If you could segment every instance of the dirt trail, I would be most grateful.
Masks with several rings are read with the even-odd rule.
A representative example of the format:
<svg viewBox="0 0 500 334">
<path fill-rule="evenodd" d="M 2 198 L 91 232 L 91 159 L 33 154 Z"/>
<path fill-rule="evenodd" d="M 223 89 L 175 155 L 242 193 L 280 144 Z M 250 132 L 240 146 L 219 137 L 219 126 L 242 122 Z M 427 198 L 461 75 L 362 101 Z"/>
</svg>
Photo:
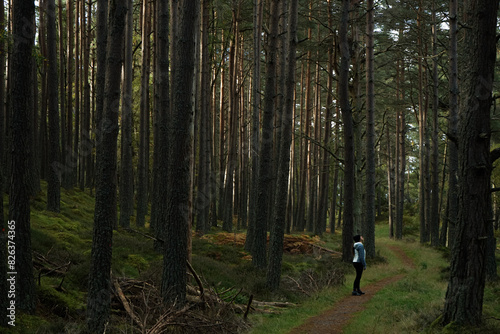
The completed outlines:
<svg viewBox="0 0 500 334">
<path fill-rule="evenodd" d="M 310 318 L 303 324 L 291 330 L 288 334 L 304 334 L 308 333 L 315 334 L 333 334 L 342 333 L 344 328 L 351 320 L 355 314 L 361 311 L 365 308 L 365 304 L 380 290 L 389 284 L 397 282 L 403 278 L 405 274 L 392 276 L 362 287 L 366 294 L 362 296 L 347 296 L 335 303 L 334 307 L 317 316 Z M 403 265 L 407 268 L 414 268 L 415 266 L 411 258 L 409 258 L 399 246 L 387 246 L 403 261 Z"/>
</svg>

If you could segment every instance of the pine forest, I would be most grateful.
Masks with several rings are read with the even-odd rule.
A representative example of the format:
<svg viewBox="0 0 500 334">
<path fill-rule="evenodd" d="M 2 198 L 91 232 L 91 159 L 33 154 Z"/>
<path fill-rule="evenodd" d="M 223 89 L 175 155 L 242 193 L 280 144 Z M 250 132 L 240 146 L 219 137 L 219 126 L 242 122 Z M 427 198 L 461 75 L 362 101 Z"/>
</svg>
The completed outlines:
<svg viewBox="0 0 500 334">
<path fill-rule="evenodd" d="M 324 333 L 368 331 L 375 333 L 473 333 L 475 329 L 495 333 L 500 327 L 500 284 L 498 279 L 500 202 L 500 174 L 496 168 L 500 154 L 500 116 L 496 109 L 500 94 L 496 59 L 499 53 L 498 0 L 147 0 L 4 0 L 0 2 L 0 191 L 3 203 L 0 209 L 0 333 L 322 333 L 309 324 L 326 309 L 340 310 L 349 298 L 351 302 L 378 298 L 381 312 L 370 326 L 357 319 L 372 319 L 370 306 L 353 320 L 329 329 Z M 368 267 L 361 281 L 368 293 L 354 300 L 351 295 L 355 236 L 362 236 Z M 396 278 L 391 297 L 368 284 Z"/>
</svg>

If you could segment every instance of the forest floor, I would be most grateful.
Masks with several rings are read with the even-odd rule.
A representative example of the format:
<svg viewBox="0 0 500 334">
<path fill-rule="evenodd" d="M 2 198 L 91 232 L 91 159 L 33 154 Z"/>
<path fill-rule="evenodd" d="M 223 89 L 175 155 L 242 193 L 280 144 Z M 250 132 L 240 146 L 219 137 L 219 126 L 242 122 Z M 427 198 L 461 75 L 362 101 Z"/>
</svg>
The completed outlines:
<svg viewBox="0 0 500 334">
<path fill-rule="evenodd" d="M 342 333 L 345 326 L 355 317 L 364 310 L 365 306 L 372 297 L 380 290 L 390 285 L 399 281 L 407 275 L 405 274 L 398 274 L 398 275 L 387 277 L 378 281 L 362 287 L 362 290 L 367 294 L 360 296 L 346 296 L 339 301 L 330 309 L 319 315 L 309 318 L 306 322 L 290 331 L 289 334 L 301 334 L 312 333 L 333 334 Z M 400 259 L 406 269 L 414 269 L 415 265 L 412 259 L 398 246 L 388 246 Z"/>
</svg>

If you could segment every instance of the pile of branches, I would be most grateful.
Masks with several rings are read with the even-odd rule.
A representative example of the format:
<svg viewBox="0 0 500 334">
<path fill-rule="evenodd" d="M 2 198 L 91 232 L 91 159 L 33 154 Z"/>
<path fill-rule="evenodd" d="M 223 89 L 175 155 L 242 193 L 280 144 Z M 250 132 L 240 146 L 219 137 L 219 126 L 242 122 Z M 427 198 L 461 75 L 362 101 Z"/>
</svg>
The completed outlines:
<svg viewBox="0 0 500 334">
<path fill-rule="evenodd" d="M 126 278 L 114 279 L 113 308 L 122 320 L 125 316 L 138 334 L 156 334 L 168 332 L 181 334 L 186 333 L 236 333 L 241 332 L 248 328 L 248 324 L 240 317 L 235 314 L 243 312 L 244 307 L 237 307 L 232 303 L 215 296 L 208 295 L 202 296 L 197 289 L 190 285 L 188 287 L 188 302 L 182 307 L 174 306 L 167 308 L 162 303 L 160 290 L 153 283 Z"/>
<path fill-rule="evenodd" d="M 161 293 L 153 283 L 127 278 L 114 279 L 113 284 L 114 288 L 113 309 L 120 313 L 121 318 L 127 317 L 137 333 L 145 334 L 172 333 L 234 333 L 245 332 L 250 328 L 246 320 L 249 312 L 272 313 L 280 312 L 283 308 L 292 307 L 296 304 L 284 302 L 267 302 L 255 301 L 251 295 L 246 304 L 235 303 L 242 290 L 237 290 L 233 287 L 220 292 L 213 288 L 206 288 L 190 264 L 188 266 L 192 278 L 196 283 L 196 285 L 187 284 L 187 304 L 181 308 L 173 306 L 169 308 L 164 307 L 161 298 Z"/>
<path fill-rule="evenodd" d="M 329 254 L 341 256 L 341 253 L 322 247 L 320 238 L 318 236 L 300 235 L 287 235 L 284 236 L 283 252 L 291 254 L 312 254 L 329 253 Z M 221 233 L 204 235 L 200 238 L 208 240 L 216 244 L 225 245 L 231 245 L 243 247 L 245 243 L 246 237 L 246 233 L 231 233 L 223 232 Z"/>
<path fill-rule="evenodd" d="M 345 269 L 341 266 L 330 266 L 322 270 L 308 269 L 303 271 L 297 279 L 291 276 L 287 276 L 283 277 L 283 288 L 293 292 L 303 294 L 309 297 L 315 293 L 320 291 L 326 288 L 341 285 L 345 283 Z"/>
</svg>

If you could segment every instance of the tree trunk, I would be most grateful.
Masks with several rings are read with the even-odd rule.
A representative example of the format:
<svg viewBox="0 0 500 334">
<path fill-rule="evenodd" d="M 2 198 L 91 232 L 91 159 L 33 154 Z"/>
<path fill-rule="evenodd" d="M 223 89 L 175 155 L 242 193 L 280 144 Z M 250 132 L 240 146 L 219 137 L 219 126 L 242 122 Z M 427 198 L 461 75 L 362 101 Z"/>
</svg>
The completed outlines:
<svg viewBox="0 0 500 334">
<path fill-rule="evenodd" d="M 281 127 L 282 131 L 281 148 L 279 154 L 278 177 L 277 182 L 275 212 L 274 222 L 270 238 L 269 263 L 267 274 L 267 284 L 270 289 L 274 291 L 279 287 L 283 249 L 283 243 L 287 210 L 286 211 L 290 161 L 290 146 L 292 142 L 292 127 L 294 104 L 295 76 L 296 61 L 295 57 L 297 44 L 296 38 L 297 34 L 298 0 L 291 0 L 289 11 L 288 40 L 287 53 L 286 72 L 281 75 L 286 75 L 284 107 Z"/>
<path fill-rule="evenodd" d="M 16 248 L 15 267 L 9 267 L 9 271 L 18 273 L 15 277 L 16 283 L 16 308 L 29 313 L 33 313 L 36 306 L 36 296 L 33 275 L 30 216 L 30 186 L 28 176 L 32 165 L 30 152 L 33 144 L 31 136 L 26 134 L 32 134 L 31 114 L 33 105 L 32 86 L 34 79 L 32 58 L 35 30 L 34 26 L 30 26 L 34 19 L 35 11 L 34 1 L 18 0 L 13 0 L 13 14 L 12 18 L 13 32 L 13 50 L 10 66 L 12 70 L 11 85 L 11 153 L 12 164 L 11 173 L 11 186 L 9 196 L 9 222 L 15 226 L 15 244 Z"/>
<path fill-rule="evenodd" d="M 153 195 L 158 197 L 153 197 L 152 218 L 151 223 L 154 229 L 155 234 L 158 239 L 166 240 L 164 233 L 166 229 L 164 225 L 167 214 L 166 199 L 168 195 L 168 164 L 170 144 L 169 139 L 169 131 L 170 99 L 169 55 L 170 51 L 169 42 L 169 28 L 170 24 L 169 9 L 169 4 L 167 0 L 158 0 L 158 16 L 156 29 L 157 33 L 158 52 L 157 61 L 157 70 L 158 76 L 157 81 L 159 98 L 158 115 L 158 145 L 154 147 L 155 153 L 154 158 L 158 160 L 155 178 L 157 185 L 158 192 Z"/>
<path fill-rule="evenodd" d="M 127 10 L 127 14 L 125 32 L 124 61 L 123 66 L 123 81 L 122 104 L 121 131 L 121 151 L 119 195 L 120 195 L 120 218 L 119 225 L 125 228 L 130 228 L 130 218 L 133 214 L 134 208 L 134 185 L 133 166 L 132 162 L 133 156 L 133 142 L 132 144 L 133 118 L 132 97 L 133 93 L 132 89 L 133 73 L 133 60 L 132 56 L 133 48 L 133 0 L 126 0 Z"/>
<path fill-rule="evenodd" d="M 388 212 L 389 234 L 389 238 L 394 238 L 394 221 L 395 223 L 394 214 L 395 203 L 394 198 L 395 198 L 394 193 L 394 186 L 395 182 L 394 181 L 395 177 L 394 176 L 395 172 L 394 167 L 390 132 L 388 123 L 386 125 L 387 149 L 387 176 L 388 186 L 387 184 L 388 191 L 387 195 L 388 205 Z"/>
<path fill-rule="evenodd" d="M 117 171 L 117 165 L 118 108 L 117 103 L 120 99 L 122 61 L 124 40 L 124 30 L 127 8 L 125 3 L 120 0 L 110 0 L 109 5 L 108 38 L 106 67 L 101 69 L 106 71 L 105 76 L 105 81 L 103 113 L 98 126 L 96 141 L 96 192 L 93 236 L 87 307 L 87 322 L 88 330 L 93 333 L 102 333 L 109 319 L 111 298 L 111 269 L 113 229 L 116 225 L 117 217 Z M 98 4 L 98 27 L 101 28 L 100 22 L 105 12 L 106 0 L 100 0 Z M 98 29 L 97 35 L 106 33 L 106 29 Z"/>
<path fill-rule="evenodd" d="M 251 120 L 252 124 L 250 144 L 251 178 L 249 200 L 249 223 L 245 245 L 247 251 L 252 251 L 252 243 L 254 238 L 256 214 L 258 170 L 259 162 L 258 164 L 259 136 L 259 121 L 261 94 L 260 73 L 261 43 L 262 21 L 262 12 L 263 0 L 254 0 L 253 17 L 254 30 L 253 33 L 253 66 L 252 89 L 252 113 Z"/>
<path fill-rule="evenodd" d="M 59 86 L 60 115 L 60 148 L 62 149 L 60 152 L 60 162 L 57 164 L 60 165 L 66 161 L 66 153 L 65 149 L 66 145 L 66 132 L 65 134 L 66 126 L 66 121 L 67 109 L 65 104 L 66 100 L 65 92 L 66 94 L 65 83 L 66 83 L 65 76 L 65 60 L 66 62 L 64 51 L 64 37 L 65 31 L 64 29 L 63 8 L 62 0 L 58 0 L 58 33 L 59 43 L 58 41 L 59 49 L 59 76 L 58 80 Z M 64 171 L 60 170 L 57 166 L 52 167 L 58 169 L 57 173 L 59 174 L 59 180 L 60 186 L 63 182 L 63 175 Z"/>
<path fill-rule="evenodd" d="M 183 37 L 172 39 L 175 43 L 173 49 L 172 68 L 176 68 L 173 74 L 172 107 L 171 147 L 169 159 L 169 181 L 167 201 L 167 214 L 165 226 L 166 230 L 163 262 L 162 295 L 165 304 L 180 307 L 185 303 L 187 278 L 186 273 L 186 263 L 188 256 L 188 234 L 190 233 L 189 206 L 191 180 L 192 138 L 191 130 L 193 123 L 192 95 L 193 91 L 193 77 L 195 65 L 195 36 L 197 28 L 199 1 L 180 0 L 176 20 L 172 19 L 172 22 L 178 21 L 177 32 L 171 36 L 176 37 L 177 34 Z"/>
<path fill-rule="evenodd" d="M 83 105 L 81 143 L 80 155 L 82 156 L 85 161 L 85 168 L 84 172 L 85 176 L 81 181 L 83 185 L 90 189 L 93 187 L 93 150 L 94 146 L 92 141 L 91 132 L 91 85 L 89 72 L 90 70 L 90 47 L 92 36 L 92 7 L 91 2 L 88 2 L 86 24 L 83 26 L 82 35 L 85 30 L 85 37 L 82 44 L 84 46 L 83 53 L 83 68 L 84 68 L 82 81 L 83 87 Z M 82 7 L 82 13 L 86 12 L 84 4 Z"/>
<path fill-rule="evenodd" d="M 342 260 L 349 263 L 352 259 L 352 244 L 354 217 L 354 187 L 355 183 L 354 156 L 354 134 L 352 112 L 349 100 L 349 74 L 350 54 L 348 38 L 349 10 L 350 0 L 342 0 L 342 7 L 341 22 L 339 31 L 340 45 L 340 57 L 341 55 L 339 86 L 339 101 L 341 109 L 344 131 L 344 192 L 343 196 L 344 210 L 344 214 L 342 238 Z"/>
<path fill-rule="evenodd" d="M 195 203 L 196 223 L 196 229 L 198 233 L 205 233 L 209 231 L 209 211 L 214 189 L 210 175 L 210 142 L 209 138 L 210 128 L 210 95 L 211 91 L 210 82 L 210 66 L 208 38 L 209 38 L 209 13 L 211 0 L 202 0 L 201 48 L 200 46 L 201 57 L 200 100 L 199 106 L 200 114 L 200 124 L 199 122 L 200 136 L 199 167 L 197 191 L 197 198 Z"/>
<path fill-rule="evenodd" d="M 433 121 L 432 144 L 431 161 L 432 159 L 431 184 L 431 212 L 429 224 L 430 226 L 430 233 L 431 245 L 435 247 L 439 246 L 439 224 L 440 220 L 439 203 L 439 166 L 438 127 L 438 118 L 439 108 L 438 110 L 439 97 L 438 84 L 439 86 L 438 67 L 437 40 L 437 29 L 435 3 L 433 1 L 432 17 L 433 21 L 432 30 L 432 42 L 433 64 L 432 79 L 433 77 L 433 97 L 432 102 Z"/>
<path fill-rule="evenodd" d="M 80 38 L 81 30 L 81 2 L 84 0 L 75 0 L 75 11 L 76 9 L 75 18 L 75 57 L 75 90 L 74 97 L 75 95 L 74 110 L 74 131 L 72 140 L 73 142 L 73 153 L 77 160 L 77 164 L 75 164 L 73 174 L 74 172 L 74 177 L 75 185 L 79 185 L 79 176 L 80 178 L 79 170 L 82 170 L 83 160 L 79 150 L 80 128 L 80 123 L 81 119 L 80 114 L 81 77 L 80 79 L 81 72 L 81 54 L 80 50 L 81 44 L 81 36 Z"/>
<path fill-rule="evenodd" d="M 48 0 L 47 5 L 47 37 L 48 59 L 49 63 L 47 77 L 49 83 L 48 87 L 48 105 L 49 127 L 49 143 L 48 148 L 49 152 L 49 156 L 47 195 L 47 210 L 55 212 L 59 212 L 60 208 L 60 177 L 57 166 L 59 165 L 60 139 L 60 129 L 58 93 L 58 81 L 57 44 L 55 0 Z"/>
<path fill-rule="evenodd" d="M 395 200 L 396 204 L 395 225 L 395 238 L 399 240 L 403 238 L 404 199 L 406 164 L 406 148 L 405 144 L 406 134 L 406 123 L 405 110 L 400 105 L 396 118 L 397 125 L 396 136 L 396 169 Z M 399 59 L 397 66 L 397 100 L 400 101 L 404 100 L 405 92 L 403 85 L 405 78 L 405 64 L 403 59 Z M 399 35 L 402 36 L 404 30 L 400 28 Z"/>
<path fill-rule="evenodd" d="M 376 177 L 375 156 L 375 107 L 374 84 L 374 42 L 373 38 L 374 26 L 374 13 L 373 0 L 367 0 L 367 24 L 366 77 L 366 99 L 367 115 L 366 148 L 366 194 L 365 221 L 366 226 L 364 235 L 366 246 L 366 256 L 373 258 L 376 256 L 375 250 L 375 190 Z"/>
<path fill-rule="evenodd" d="M 458 136 L 458 97 L 459 93 L 458 80 L 458 53 L 457 48 L 458 20 L 458 0 L 450 0 L 450 49 L 449 53 L 450 65 L 450 74 L 449 87 L 450 93 L 449 98 L 450 104 L 450 108 L 448 120 L 448 136 L 449 147 L 448 158 L 449 162 L 448 173 L 448 201 L 447 214 L 449 248 L 452 249 L 455 238 L 455 227 L 457 223 L 458 203 L 458 148 L 457 144 Z"/>
<path fill-rule="evenodd" d="M 148 211 L 148 202 L 149 146 L 149 93 L 150 63 L 150 22 L 151 20 L 148 0 L 143 0 L 142 35 L 142 51 L 141 74 L 141 89 L 140 112 L 139 148 L 137 174 L 138 174 L 137 187 L 137 204 L 136 223 L 138 227 L 145 227 L 145 218 Z"/>
<path fill-rule="evenodd" d="M 419 209 L 420 231 L 420 243 L 427 243 L 429 240 L 428 215 L 427 208 L 429 203 L 427 203 L 428 195 L 428 171 L 427 153 L 428 149 L 427 144 L 427 135 L 426 131 L 427 117 L 427 110 L 424 89 L 424 65 L 423 67 L 424 48 L 422 38 L 423 33 L 422 29 L 422 14 L 423 10 L 422 5 L 422 0 L 420 3 L 417 15 L 418 36 L 417 40 L 418 50 L 418 85 L 419 103 L 418 112 L 419 134 Z"/>
<path fill-rule="evenodd" d="M 0 40 L 0 203 L 3 203 L 4 196 L 5 182 L 4 178 L 5 172 L 4 158 L 5 148 L 5 102 L 5 66 L 6 57 L 5 56 L 6 46 L 5 41 Z M 0 296 L 7 296 L 9 288 L 9 284 L 7 280 L 8 265 L 7 267 L 8 255 L 7 249 L 8 243 L 8 225 L 6 224 L 4 206 L 0 205 L 0 235 Z M 0 315 L 0 326 L 7 326 L 7 322 L 10 320 L 5 313 L 11 302 L 7 298 L 0 298 L 0 307 L 3 311 Z M 5 6 L 3 0 L 0 3 L 0 33 L 4 34 L 6 32 L 5 27 Z"/>
<path fill-rule="evenodd" d="M 258 191 L 257 206 L 259 209 L 257 213 L 255 229 L 255 237 L 253 242 L 252 263 L 258 268 L 264 269 L 267 263 L 266 256 L 266 251 L 268 220 L 268 213 L 271 184 L 273 182 L 272 163 L 273 134 L 275 106 L 274 105 L 276 93 L 277 53 L 277 46 L 279 19 L 279 1 L 273 1 L 271 4 L 270 21 L 270 30 L 266 68 L 266 81 L 264 99 L 264 109 L 262 123 L 262 134 L 260 148 Z"/>
<path fill-rule="evenodd" d="M 488 240 L 488 224 L 491 224 L 490 207 L 491 175 L 490 146 L 490 111 L 492 100 L 492 90 L 496 48 L 496 29 L 498 1 L 485 2 L 476 0 L 469 0 L 464 3 L 462 23 L 468 28 L 464 32 L 460 70 L 461 86 L 460 120 L 458 136 L 459 162 L 458 216 L 456 237 L 452 251 L 450 279 L 446 295 L 443 319 L 444 325 L 453 322 L 461 325 L 476 326 L 481 323 L 485 280 L 485 256 Z"/>
<path fill-rule="evenodd" d="M 69 189 L 74 185 L 74 178 L 72 174 L 77 163 L 77 158 L 74 153 L 72 147 L 73 108 L 73 37 L 73 0 L 67 0 L 66 4 L 67 24 L 67 56 L 66 83 L 67 113 L 65 118 L 66 122 L 64 125 L 65 129 L 65 139 L 62 148 L 64 152 L 64 161 L 65 165 L 61 172 L 62 172 L 62 184 L 64 188 Z"/>
</svg>

